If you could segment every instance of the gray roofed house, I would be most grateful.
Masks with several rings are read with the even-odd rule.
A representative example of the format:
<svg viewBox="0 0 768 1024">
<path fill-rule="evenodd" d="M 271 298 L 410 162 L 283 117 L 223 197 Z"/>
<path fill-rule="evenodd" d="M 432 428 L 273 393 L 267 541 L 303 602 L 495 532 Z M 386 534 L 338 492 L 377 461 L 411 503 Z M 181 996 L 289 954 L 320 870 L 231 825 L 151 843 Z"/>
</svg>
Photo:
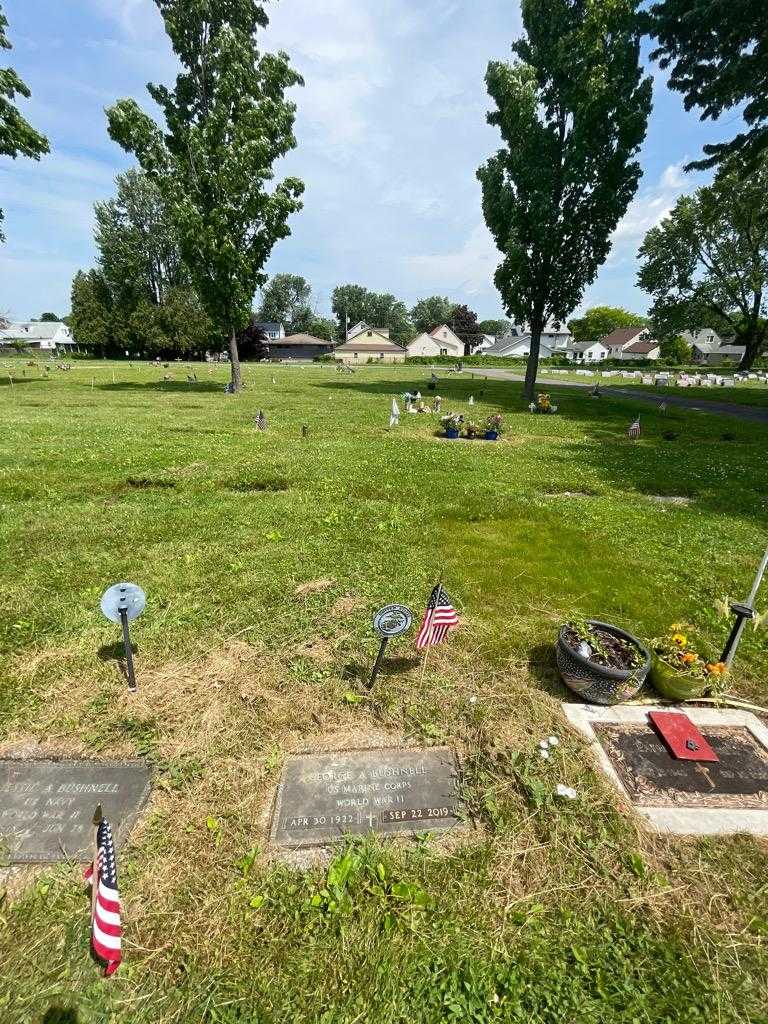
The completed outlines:
<svg viewBox="0 0 768 1024">
<path fill-rule="evenodd" d="M 29 321 L 29 322 L 12 323 L 0 330 L 0 346 L 9 344 L 15 341 L 22 342 L 30 348 L 38 348 L 42 351 L 54 351 L 59 348 L 73 348 L 76 343 L 69 328 L 65 323 L 56 321 L 50 322 Z"/>
<path fill-rule="evenodd" d="M 267 337 L 270 342 L 285 338 L 285 331 L 283 323 L 271 322 L 260 322 L 253 325 Z"/>
<path fill-rule="evenodd" d="M 333 342 L 315 337 L 306 333 L 297 333 L 269 343 L 269 359 L 289 359 L 312 360 L 321 355 L 332 353 L 335 347 Z"/>
</svg>

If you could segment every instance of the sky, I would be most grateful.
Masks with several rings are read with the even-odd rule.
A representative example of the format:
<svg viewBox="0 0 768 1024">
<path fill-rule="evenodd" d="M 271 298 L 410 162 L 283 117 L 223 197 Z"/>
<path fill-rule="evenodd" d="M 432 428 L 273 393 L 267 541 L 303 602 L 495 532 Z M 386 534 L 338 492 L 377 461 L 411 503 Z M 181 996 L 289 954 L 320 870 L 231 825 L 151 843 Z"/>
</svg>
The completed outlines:
<svg viewBox="0 0 768 1024">
<path fill-rule="evenodd" d="M 296 89 L 298 148 L 281 162 L 278 173 L 298 175 L 305 183 L 304 209 L 291 219 L 292 236 L 277 245 L 266 270 L 299 273 L 311 282 L 319 314 L 328 311 L 332 289 L 339 283 L 357 283 L 396 295 L 408 304 L 435 293 L 469 305 L 483 318 L 504 315 L 492 278 L 499 256 L 483 221 L 476 169 L 499 145 L 498 133 L 484 121 L 489 105 L 483 79 L 489 59 L 509 59 L 511 42 L 521 33 L 519 4 L 512 0 L 280 0 L 267 5 L 271 24 L 259 39 L 263 50 L 285 49 L 305 79 L 305 88 Z M 0 64 L 13 66 L 32 90 L 32 99 L 19 102 L 22 112 L 51 142 L 51 153 L 38 162 L 0 158 L 0 208 L 4 209 L 6 244 L 0 246 L 0 313 L 16 319 L 69 311 L 71 280 L 78 269 L 94 266 L 93 204 L 114 194 L 114 177 L 134 163 L 107 135 L 104 107 L 130 96 L 151 111 L 146 82 L 173 83 L 176 66 L 154 0 L 0 0 L 9 21 L 10 53 L 0 51 Z M 637 249 L 646 231 L 671 209 L 678 197 L 710 179 L 708 174 L 684 174 L 683 164 L 700 154 L 702 145 L 734 134 L 736 117 L 713 124 L 684 111 L 680 97 L 666 89 L 664 74 L 649 64 L 654 80 L 654 109 L 640 159 L 644 174 L 636 197 L 616 231 L 612 252 L 580 307 L 609 303 L 645 313 L 649 297 L 635 287 Z"/>
</svg>

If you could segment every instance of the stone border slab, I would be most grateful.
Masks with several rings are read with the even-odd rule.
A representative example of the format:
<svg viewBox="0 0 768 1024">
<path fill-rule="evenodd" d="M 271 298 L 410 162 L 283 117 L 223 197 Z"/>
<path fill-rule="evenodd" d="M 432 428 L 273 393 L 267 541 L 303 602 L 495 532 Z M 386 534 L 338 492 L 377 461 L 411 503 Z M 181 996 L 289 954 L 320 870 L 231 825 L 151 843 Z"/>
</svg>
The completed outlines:
<svg viewBox="0 0 768 1024">
<path fill-rule="evenodd" d="M 650 825 L 655 831 L 680 835 L 723 835 L 745 833 L 757 836 L 768 836 L 768 810 L 667 807 L 640 807 L 633 803 L 593 728 L 595 724 L 616 725 L 647 724 L 649 712 L 671 710 L 660 706 L 628 706 L 606 707 L 567 703 L 563 703 L 562 708 L 566 717 L 587 739 L 604 772 L 614 787 Z M 707 727 L 726 726 L 746 728 L 758 742 L 768 749 L 768 728 L 753 714 L 741 710 L 693 707 L 680 708 L 702 732 Z"/>
</svg>

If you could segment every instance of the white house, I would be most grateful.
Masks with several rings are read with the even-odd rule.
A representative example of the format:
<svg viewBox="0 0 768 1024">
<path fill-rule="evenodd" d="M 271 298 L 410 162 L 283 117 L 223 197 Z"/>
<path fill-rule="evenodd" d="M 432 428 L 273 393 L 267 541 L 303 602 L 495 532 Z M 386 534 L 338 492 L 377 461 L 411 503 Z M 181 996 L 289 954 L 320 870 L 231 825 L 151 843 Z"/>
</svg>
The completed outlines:
<svg viewBox="0 0 768 1024">
<path fill-rule="evenodd" d="M 386 327 L 373 327 L 364 321 L 361 321 L 349 329 L 348 328 L 346 341 L 351 341 L 355 338 L 364 333 L 372 330 L 378 335 L 388 339 L 390 336 L 390 328 Z"/>
<path fill-rule="evenodd" d="M 69 327 L 61 322 L 23 322 L 10 324 L 0 331 L 0 345 L 7 344 L 16 341 L 23 342 L 28 348 L 37 348 L 43 351 L 53 351 L 64 348 L 73 348 L 76 344 Z"/>
<path fill-rule="evenodd" d="M 441 325 L 430 332 L 421 334 L 407 345 L 405 353 L 409 356 L 449 356 L 459 358 L 464 356 L 464 345 L 448 325 Z"/>
<path fill-rule="evenodd" d="M 284 339 L 286 335 L 283 323 L 267 322 L 262 322 L 255 325 L 270 341 L 276 341 Z"/>
<path fill-rule="evenodd" d="M 333 352 L 334 359 L 347 364 L 384 363 L 404 362 L 406 355 L 405 349 L 395 344 L 378 332 L 368 328 L 366 331 L 357 335 L 352 339 L 337 347 Z"/>
<path fill-rule="evenodd" d="M 541 335 L 541 356 L 545 358 L 543 349 L 548 349 L 549 354 L 564 353 L 569 347 L 573 341 L 573 336 L 568 328 L 555 321 L 550 321 L 545 326 Z M 520 325 L 514 325 L 502 336 L 502 342 L 513 339 L 530 339 L 530 328 Z"/>
<path fill-rule="evenodd" d="M 602 342 L 582 342 L 580 343 L 573 343 L 564 353 L 565 357 L 570 361 L 581 362 L 600 362 L 604 360 L 608 357 L 608 349 Z"/>
<path fill-rule="evenodd" d="M 660 347 L 658 341 L 651 337 L 646 327 L 617 328 L 601 339 L 601 343 L 608 349 L 608 358 L 616 360 L 631 360 L 658 359 L 660 352 Z"/>
<path fill-rule="evenodd" d="M 483 355 L 493 357 L 527 359 L 530 354 L 531 337 L 528 333 L 518 337 L 508 335 L 483 352 Z M 539 354 L 540 358 L 550 358 L 557 353 L 553 346 L 542 336 Z M 558 350 L 557 354 L 562 354 L 562 350 Z"/>
<path fill-rule="evenodd" d="M 692 361 L 697 364 L 714 365 L 739 363 L 745 354 L 745 347 L 732 344 L 733 339 L 726 339 L 710 328 L 703 328 L 696 331 L 686 331 L 681 334 L 682 339 L 692 348 Z"/>
<path fill-rule="evenodd" d="M 687 330 L 681 333 L 681 337 L 686 344 L 692 347 L 696 346 L 702 351 L 711 351 L 729 343 L 715 331 L 711 328 L 704 328 L 694 331 Z"/>
</svg>

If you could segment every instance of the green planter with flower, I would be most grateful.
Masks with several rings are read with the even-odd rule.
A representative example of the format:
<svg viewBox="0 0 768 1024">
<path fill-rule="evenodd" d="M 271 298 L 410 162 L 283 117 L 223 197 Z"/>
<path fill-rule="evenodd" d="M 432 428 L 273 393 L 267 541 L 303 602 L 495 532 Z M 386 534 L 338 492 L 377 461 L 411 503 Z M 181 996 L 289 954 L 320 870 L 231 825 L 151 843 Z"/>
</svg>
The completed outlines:
<svg viewBox="0 0 768 1024">
<path fill-rule="evenodd" d="M 709 659 L 699 652 L 683 626 L 673 626 L 669 635 L 651 641 L 652 660 L 650 682 L 661 696 L 671 700 L 680 701 L 690 700 L 722 689 L 727 669 L 722 662 Z"/>
</svg>

